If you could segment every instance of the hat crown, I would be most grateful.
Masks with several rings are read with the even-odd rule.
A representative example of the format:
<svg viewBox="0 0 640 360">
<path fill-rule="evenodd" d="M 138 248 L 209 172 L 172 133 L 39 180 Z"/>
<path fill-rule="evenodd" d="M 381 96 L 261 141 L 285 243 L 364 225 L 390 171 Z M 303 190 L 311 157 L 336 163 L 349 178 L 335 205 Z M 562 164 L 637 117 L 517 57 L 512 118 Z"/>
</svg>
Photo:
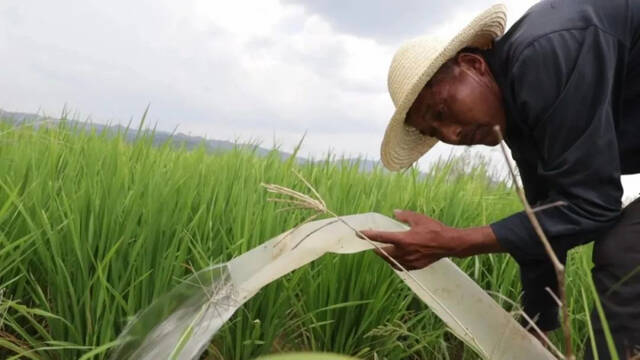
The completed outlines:
<svg viewBox="0 0 640 360">
<path fill-rule="evenodd" d="M 440 54 L 446 45 L 444 41 L 436 37 L 430 36 L 425 36 L 410 40 L 401 45 L 395 54 L 391 63 L 388 75 L 388 89 L 396 109 L 401 102 L 407 95 L 414 84 L 418 83 L 418 79 L 422 76 L 431 77 L 435 71 L 430 74 L 424 73 L 434 61 L 436 57 Z"/>
<path fill-rule="evenodd" d="M 424 135 L 412 127 L 405 124 L 406 115 L 423 88 L 444 63 L 466 47 L 472 47 L 486 50 L 492 46 L 495 39 L 503 34 L 506 22 L 506 9 L 504 5 L 498 4 L 487 9 L 476 17 L 448 41 L 433 37 L 422 37 L 411 40 L 403 44 L 396 53 L 391 63 L 388 75 L 388 89 L 395 107 L 394 113 L 387 127 L 381 146 L 381 159 L 384 166 L 393 171 L 400 170 L 408 167 L 433 146 L 437 142 L 436 138 Z"/>
</svg>

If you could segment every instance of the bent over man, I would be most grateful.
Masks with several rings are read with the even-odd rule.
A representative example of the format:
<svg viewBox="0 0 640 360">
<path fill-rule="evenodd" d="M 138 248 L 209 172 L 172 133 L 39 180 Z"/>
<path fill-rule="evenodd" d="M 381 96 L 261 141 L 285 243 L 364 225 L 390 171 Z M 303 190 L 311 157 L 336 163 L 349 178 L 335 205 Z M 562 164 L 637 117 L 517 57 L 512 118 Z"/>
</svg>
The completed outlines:
<svg viewBox="0 0 640 360">
<path fill-rule="evenodd" d="M 535 213 L 558 257 L 564 262 L 568 249 L 595 240 L 592 275 L 619 357 L 628 358 L 640 350 L 640 199 L 622 209 L 620 174 L 640 173 L 640 0 L 545 0 L 535 5 L 504 35 L 506 12 L 502 5 L 492 6 L 447 43 L 428 36 L 409 41 L 398 50 L 391 64 L 388 81 L 389 90 L 396 109 L 385 133 L 381 151 L 383 164 L 392 171 L 409 167 L 439 140 L 452 145 L 498 145 L 501 139 L 494 129 L 497 125 L 518 166 L 527 198 L 533 207 L 562 201 L 564 206 L 550 207 Z M 557 305 L 545 288 L 557 291 L 558 286 L 551 262 L 526 215 L 521 212 L 484 227 L 465 229 L 448 227 L 424 215 L 401 211 L 395 215 L 412 226 L 404 233 L 365 232 L 371 239 L 391 244 L 388 253 L 407 269 L 423 268 L 443 257 L 464 257 L 477 254 L 508 252 L 520 266 L 524 310 L 543 331 L 559 327 Z M 594 309 L 592 317 L 599 360 L 610 357 L 600 318 Z"/>
</svg>

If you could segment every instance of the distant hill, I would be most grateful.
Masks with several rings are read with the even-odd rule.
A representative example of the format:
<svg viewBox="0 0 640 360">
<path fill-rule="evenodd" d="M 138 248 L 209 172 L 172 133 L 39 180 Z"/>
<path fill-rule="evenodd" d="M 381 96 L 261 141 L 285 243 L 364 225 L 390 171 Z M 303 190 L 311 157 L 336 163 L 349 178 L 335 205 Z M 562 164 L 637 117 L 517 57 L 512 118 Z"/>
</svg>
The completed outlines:
<svg viewBox="0 0 640 360">
<path fill-rule="evenodd" d="M 181 133 L 170 133 L 165 131 L 157 130 L 154 133 L 154 145 L 161 145 L 170 140 L 175 146 L 179 147 L 183 146 L 187 149 L 191 150 L 204 144 L 208 151 L 222 151 L 234 149 L 239 147 L 249 149 L 253 151 L 260 156 L 264 156 L 274 150 L 269 149 L 253 144 L 231 142 L 224 140 L 209 139 L 202 137 L 189 135 Z M 0 109 L 0 121 L 9 122 L 16 124 L 27 123 L 36 124 L 36 126 L 56 126 L 60 121 L 60 119 L 30 113 L 10 112 Z M 64 120 L 69 123 L 75 125 L 79 128 L 95 129 L 99 133 L 105 131 L 111 134 L 121 133 L 125 131 L 126 127 L 119 125 L 106 125 L 74 120 Z M 343 162 L 351 163 L 358 162 L 360 169 L 364 171 L 371 171 L 374 167 L 379 165 L 379 161 L 355 159 L 337 159 L 336 162 Z M 137 127 L 134 126 L 126 132 L 126 136 L 129 141 L 133 141 L 137 136 Z M 287 159 L 291 157 L 291 153 L 276 150 L 280 155 L 282 159 Z M 301 157 L 296 157 L 296 161 L 302 164 L 311 160 Z"/>
</svg>

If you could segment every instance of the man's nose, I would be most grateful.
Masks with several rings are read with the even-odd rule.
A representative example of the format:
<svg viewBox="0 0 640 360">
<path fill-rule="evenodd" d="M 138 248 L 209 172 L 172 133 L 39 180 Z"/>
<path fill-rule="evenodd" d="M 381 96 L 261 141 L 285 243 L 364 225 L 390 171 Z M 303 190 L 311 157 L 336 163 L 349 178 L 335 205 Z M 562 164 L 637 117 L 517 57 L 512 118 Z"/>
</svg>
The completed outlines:
<svg viewBox="0 0 640 360">
<path fill-rule="evenodd" d="M 442 126 L 441 130 L 441 134 L 444 139 L 440 139 L 446 143 L 453 144 L 457 144 L 461 141 L 462 130 L 460 126 L 453 124 L 447 124 Z"/>
</svg>

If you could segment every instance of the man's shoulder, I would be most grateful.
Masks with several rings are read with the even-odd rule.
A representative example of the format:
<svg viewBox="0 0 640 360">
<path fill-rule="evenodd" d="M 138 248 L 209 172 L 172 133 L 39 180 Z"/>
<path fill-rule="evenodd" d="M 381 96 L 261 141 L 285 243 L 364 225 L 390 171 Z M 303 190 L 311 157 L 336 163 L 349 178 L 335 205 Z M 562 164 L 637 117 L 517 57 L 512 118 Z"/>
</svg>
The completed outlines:
<svg viewBox="0 0 640 360">
<path fill-rule="evenodd" d="M 543 0 L 531 7 L 509 30 L 498 42 L 503 50 L 508 52 L 512 59 L 518 58 L 531 44 L 548 39 L 554 34 L 571 31 L 578 31 L 592 28 L 596 28 L 620 39 L 625 42 L 630 37 L 627 20 L 629 7 L 628 0 Z"/>
</svg>

